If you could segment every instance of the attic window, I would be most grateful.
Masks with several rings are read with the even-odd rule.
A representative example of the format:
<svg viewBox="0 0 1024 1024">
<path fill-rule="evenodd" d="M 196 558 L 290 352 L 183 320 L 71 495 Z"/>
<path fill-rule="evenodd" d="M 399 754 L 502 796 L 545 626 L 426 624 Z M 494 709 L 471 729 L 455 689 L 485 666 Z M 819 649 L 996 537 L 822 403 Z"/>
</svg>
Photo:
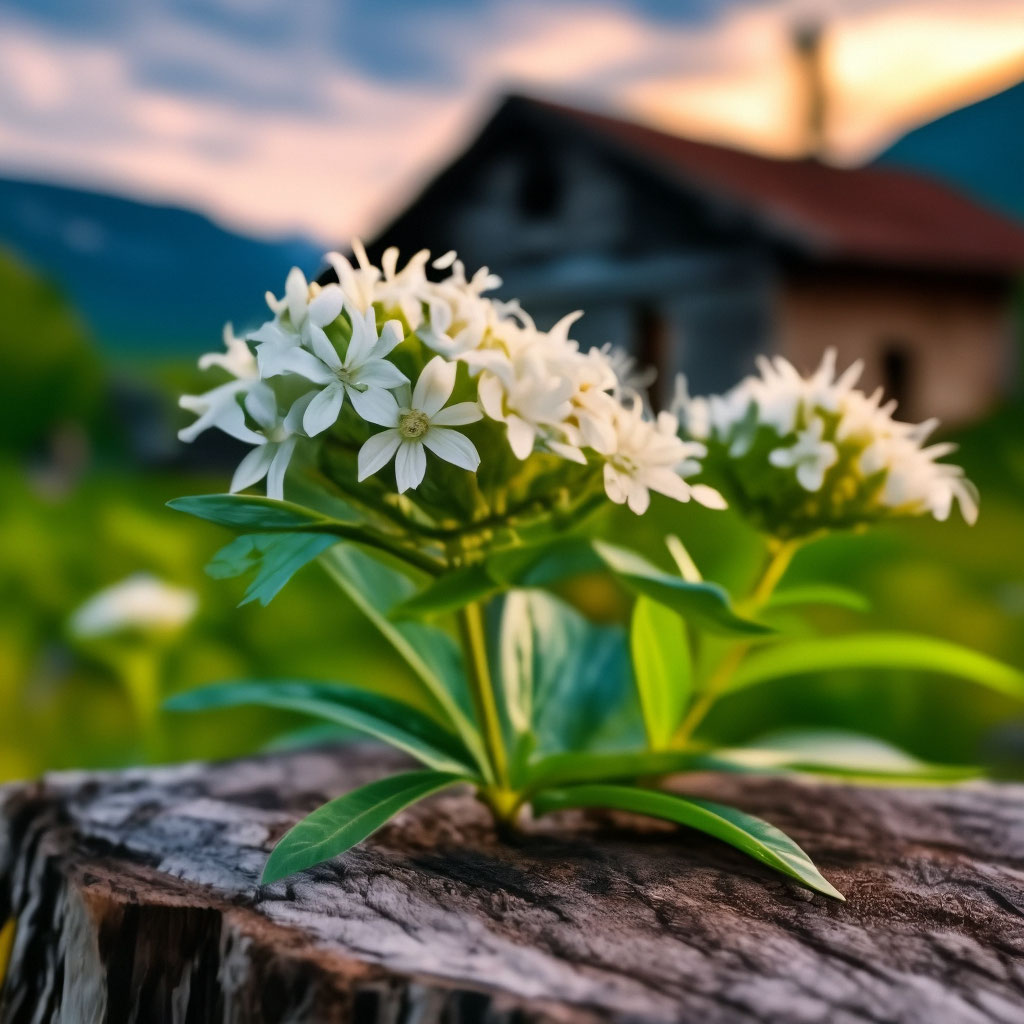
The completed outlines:
<svg viewBox="0 0 1024 1024">
<path fill-rule="evenodd" d="M 549 154 L 541 152 L 530 156 L 524 168 L 520 184 L 518 201 L 519 209 L 524 217 L 531 220 L 543 220 L 552 218 L 557 213 L 562 201 L 563 187 L 562 180 L 554 161 Z"/>
</svg>

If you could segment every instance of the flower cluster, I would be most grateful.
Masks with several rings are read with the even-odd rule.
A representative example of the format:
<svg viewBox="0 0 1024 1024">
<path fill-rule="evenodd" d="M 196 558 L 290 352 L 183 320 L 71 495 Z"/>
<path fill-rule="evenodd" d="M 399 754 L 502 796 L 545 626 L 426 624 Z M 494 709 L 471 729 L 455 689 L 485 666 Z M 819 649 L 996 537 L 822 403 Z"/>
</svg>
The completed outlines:
<svg viewBox="0 0 1024 1024">
<path fill-rule="evenodd" d="M 816 371 L 805 378 L 784 357 L 758 359 L 759 375 L 746 378 L 724 395 L 690 398 L 684 377 L 678 380 L 672 408 L 681 421 L 684 437 L 703 442 L 708 450 L 704 463 L 705 475 L 762 529 L 779 537 L 801 536 L 823 529 L 854 527 L 885 518 L 930 514 L 939 520 L 947 519 L 955 501 L 968 524 L 976 521 L 978 509 L 977 491 L 958 466 L 937 461 L 956 449 L 951 443 L 924 444 L 939 422 L 935 419 L 913 425 L 894 419 L 895 401 L 884 402 L 881 388 L 869 395 L 855 387 L 864 367 L 860 360 L 838 375 L 835 350 L 828 350 Z"/>
<path fill-rule="evenodd" d="M 628 366 L 609 349 L 584 350 L 569 336 L 576 313 L 543 332 L 516 302 L 502 302 L 486 295 L 501 282 L 485 268 L 470 277 L 453 252 L 431 262 L 423 250 L 399 270 L 397 250 L 387 249 L 378 268 L 356 242 L 354 263 L 336 252 L 325 257 L 338 281 L 311 285 L 297 268 L 287 276 L 284 297 L 266 296 L 274 317 L 242 340 L 225 330 L 226 353 L 204 356 L 199 365 L 227 370 L 230 380 L 201 395 L 182 397 L 181 404 L 199 417 L 179 434 L 187 442 L 212 426 L 255 446 L 242 460 L 230 485 L 233 493 L 265 479 L 268 496 L 282 498 L 286 470 L 297 452 L 318 460 L 328 477 L 345 491 L 393 502 L 397 493 L 433 517 L 457 506 L 456 519 L 509 513 L 510 505 L 551 501 L 553 491 L 584 493 L 592 487 L 639 514 L 648 508 L 651 491 L 720 508 L 725 502 L 710 486 L 688 484 L 706 450 L 700 442 L 682 439 L 672 415 L 649 416 L 640 392 L 616 370 Z M 394 485 L 385 482 L 384 469 L 394 463 Z"/>
</svg>

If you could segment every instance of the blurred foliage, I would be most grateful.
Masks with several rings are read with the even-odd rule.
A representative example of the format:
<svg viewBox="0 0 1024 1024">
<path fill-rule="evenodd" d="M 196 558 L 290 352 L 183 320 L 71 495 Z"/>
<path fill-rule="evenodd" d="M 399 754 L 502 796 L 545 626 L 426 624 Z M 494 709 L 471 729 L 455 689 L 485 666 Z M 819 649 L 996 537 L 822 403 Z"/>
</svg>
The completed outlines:
<svg viewBox="0 0 1024 1024">
<path fill-rule="evenodd" d="M 0 319 L 0 351 L 3 355 L 4 371 L 0 378 L 0 450 L 17 451 L 33 450 L 49 440 L 56 427 L 71 422 L 91 422 L 101 403 L 101 365 L 78 318 L 52 285 L 30 272 L 0 250 L 0 293 L 3 297 L 4 316 Z"/>
<path fill-rule="evenodd" d="M 0 780 L 63 767 L 121 766 L 147 758 L 225 757 L 250 751 L 286 731 L 310 726 L 302 717 L 253 709 L 206 716 L 161 716 L 157 739 L 144 737 L 111 659 L 68 635 L 70 613 L 96 591 L 141 570 L 197 591 L 200 613 L 159 660 L 160 684 L 165 694 L 224 679 L 296 676 L 350 682 L 408 698 L 408 673 L 318 566 L 310 566 L 265 609 L 254 602 L 238 609 L 246 581 L 209 579 L 202 568 L 231 538 L 226 531 L 164 508 L 171 497 L 223 490 L 230 471 L 228 449 L 202 446 L 218 464 L 187 472 L 182 461 L 140 465 L 138 453 L 160 448 L 131 442 L 131 432 L 157 431 L 167 451 L 173 424 L 156 419 L 123 422 L 110 444 L 109 377 L 135 382 L 139 395 L 162 394 L 170 410 L 174 394 L 206 386 L 192 365 L 123 365 L 105 368 L 60 295 L 6 258 L 0 258 L 0 289 L 6 313 L 0 344 L 5 366 L 0 415 Z M 1024 411 L 1016 404 L 962 434 L 962 461 L 983 492 L 979 527 L 923 520 L 887 525 L 862 535 L 838 536 L 814 543 L 797 556 L 786 583 L 829 581 L 864 591 L 873 603 L 868 615 L 836 608 L 819 612 L 824 628 L 910 629 L 961 641 L 1018 666 L 1024 662 Z M 872 733 L 927 759 L 960 763 L 1009 756 L 1011 770 L 1024 775 L 1024 708 L 968 684 L 895 673 L 836 673 L 743 691 L 720 702 L 705 730 L 723 742 L 738 742 L 773 729 L 794 726 L 830 726 Z M 667 532 L 681 535 L 706 576 L 741 589 L 760 540 L 735 517 L 658 499 L 642 520 L 625 511 L 610 512 L 606 535 L 670 565 L 662 539 Z M 567 586 L 568 595 L 591 619 L 627 621 L 631 601 L 609 578 L 582 576 Z M 38 457 L 54 434 L 74 422 L 92 444 L 71 468 L 53 453 L 45 465 Z"/>
<path fill-rule="evenodd" d="M 324 574 L 308 568 L 292 590 L 281 595 L 267 611 L 257 605 L 235 608 L 245 589 L 242 581 L 214 581 L 202 569 L 225 538 L 222 530 L 190 520 L 163 507 L 168 498 L 183 491 L 216 490 L 222 481 L 126 470 L 93 473 L 68 495 L 55 499 L 38 489 L 20 467 L 9 462 L 0 465 L 0 654 L 0 778 L 23 777 L 56 767 L 126 765 L 152 755 L 172 759 L 245 753 L 286 728 L 309 724 L 302 718 L 256 712 L 237 712 L 230 724 L 188 716 L 163 716 L 160 746 L 147 750 L 129 700 L 108 660 L 68 635 L 69 613 L 97 590 L 142 569 L 200 594 L 200 613 L 168 652 L 161 669 L 164 692 L 217 679 L 298 674 L 315 678 L 346 679 L 403 693 L 407 670 L 377 642 Z"/>
</svg>

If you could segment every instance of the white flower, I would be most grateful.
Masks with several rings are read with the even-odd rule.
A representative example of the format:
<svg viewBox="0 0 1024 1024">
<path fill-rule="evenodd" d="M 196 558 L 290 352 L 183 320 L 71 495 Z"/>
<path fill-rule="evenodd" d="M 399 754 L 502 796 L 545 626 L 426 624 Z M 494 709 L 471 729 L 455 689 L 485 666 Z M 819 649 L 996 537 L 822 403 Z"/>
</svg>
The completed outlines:
<svg viewBox="0 0 1024 1024">
<path fill-rule="evenodd" d="M 775 434 L 779 441 L 768 449 L 767 462 L 781 472 L 793 473 L 800 486 L 808 492 L 821 492 L 829 478 L 828 495 L 798 508 L 780 498 L 774 505 L 761 485 L 744 510 L 762 527 L 783 536 L 811 532 L 817 529 L 872 521 L 889 516 L 931 514 L 937 519 L 946 519 L 955 501 L 968 524 L 977 520 L 978 493 L 959 467 L 937 461 L 956 449 L 948 444 L 925 446 L 926 439 L 938 424 L 934 419 L 916 425 L 895 420 L 896 402 L 883 402 L 881 388 L 869 396 L 855 387 L 864 367 L 859 360 L 837 375 L 835 349 L 828 349 L 814 373 L 804 377 L 783 357 L 757 360 L 759 375 L 746 378 L 724 395 L 702 399 L 689 397 L 684 380 L 678 381 L 673 410 L 679 413 L 688 435 L 707 441 L 710 452 L 705 465 L 724 460 L 735 463 L 728 473 L 737 500 L 745 498 L 744 483 L 749 475 L 762 479 L 760 466 L 744 464 L 743 459 L 763 459 L 764 447 L 754 441 Z M 842 467 L 830 476 L 829 469 Z"/>
<path fill-rule="evenodd" d="M 423 480 L 426 470 L 425 448 L 447 462 L 473 472 L 479 467 L 480 457 L 473 443 L 452 427 L 471 423 L 483 418 L 477 403 L 465 402 L 445 407 L 454 389 L 457 365 L 435 355 L 421 372 L 409 401 L 400 406 L 392 397 L 392 408 L 374 422 L 389 428 L 370 437 L 358 452 L 358 480 L 362 481 L 395 459 L 397 489 L 399 493 L 416 488 Z"/>
<path fill-rule="evenodd" d="M 373 307 L 362 313 L 351 309 L 352 333 L 344 358 L 340 357 L 333 343 L 322 332 L 311 337 L 311 352 L 299 347 L 284 351 L 276 361 L 273 374 L 264 372 L 264 377 L 289 372 L 301 376 L 322 388 L 306 407 L 302 422 L 304 431 L 311 437 L 323 432 L 336 422 L 347 394 L 361 418 L 375 422 L 389 411 L 395 402 L 387 390 L 408 383 L 408 378 L 385 358 L 403 339 L 401 324 L 395 320 L 387 321 L 378 337 Z"/>
<path fill-rule="evenodd" d="M 647 396 L 650 389 L 657 379 L 657 369 L 652 366 L 642 367 L 637 358 L 624 349 L 609 342 L 602 346 L 600 350 L 607 360 L 609 365 L 617 380 L 617 397 L 624 398 L 640 397 L 645 402 L 645 409 L 649 407 Z"/>
<path fill-rule="evenodd" d="M 234 473 L 230 487 L 231 494 L 244 489 L 267 477 L 267 497 L 282 500 L 284 476 L 301 432 L 302 416 L 316 392 L 310 392 L 294 404 L 286 415 L 281 414 L 275 394 L 269 385 L 261 382 L 252 387 L 245 399 L 245 409 L 259 425 L 263 433 L 257 436 L 257 446 L 244 457 Z"/>
<path fill-rule="evenodd" d="M 956 451 L 955 444 L 944 443 L 921 447 L 925 435 L 878 437 L 864 450 L 859 459 L 859 470 L 866 476 L 881 472 L 885 474 L 883 487 L 879 499 L 886 507 L 910 514 L 930 514 L 938 521 L 948 520 L 954 501 L 958 505 L 965 521 L 970 525 L 976 523 L 979 511 L 979 497 L 977 489 L 966 477 L 962 468 L 951 463 L 941 463 L 936 460 Z"/>
<path fill-rule="evenodd" d="M 607 454 L 604 469 L 605 490 L 609 498 L 617 504 L 626 503 L 635 514 L 643 514 L 649 506 L 651 489 L 682 502 L 693 499 L 708 507 L 720 509 L 725 507 L 725 501 L 719 493 L 707 485 L 689 485 L 683 477 L 700 471 L 700 464 L 696 460 L 706 452 L 702 444 L 682 441 L 678 436 L 678 421 L 669 413 L 662 411 L 654 422 L 644 419 L 639 401 L 631 407 L 621 406 L 614 420 L 616 439 L 614 450 Z"/>
<path fill-rule="evenodd" d="M 706 440 L 711 432 L 711 407 L 708 399 L 701 397 L 694 397 L 690 395 L 687 376 L 678 373 L 675 383 L 673 396 L 669 405 L 669 412 L 678 418 L 682 431 L 687 437 L 701 441 Z"/>
<path fill-rule="evenodd" d="M 769 462 L 774 466 L 781 468 L 795 468 L 797 481 L 806 490 L 812 492 L 819 491 L 823 484 L 826 472 L 838 461 L 838 452 L 835 444 L 823 440 L 825 424 L 820 417 L 814 415 L 806 429 L 797 432 L 797 441 L 791 446 L 774 449 L 769 454 Z"/>
<path fill-rule="evenodd" d="M 190 443 L 206 429 L 217 428 L 242 441 L 258 443 L 261 438 L 246 425 L 243 410 L 239 399 L 258 378 L 257 364 L 246 342 L 234 336 L 229 322 L 224 328 L 223 335 L 226 351 L 222 353 L 209 353 L 200 357 L 198 364 L 200 369 L 205 370 L 212 366 L 220 367 L 232 375 L 233 379 L 200 395 L 181 395 L 178 406 L 196 414 L 198 418 L 192 424 L 178 431 L 179 440 Z"/>
<path fill-rule="evenodd" d="M 350 306 L 365 314 L 375 302 L 379 304 L 386 314 L 396 311 L 400 312 L 411 330 L 415 331 L 423 321 L 422 305 L 428 298 L 430 286 L 424 271 L 429 258 L 429 251 L 424 249 L 415 254 L 401 271 L 397 269 L 399 250 L 390 246 L 382 255 L 381 268 L 374 267 L 369 261 L 364 247 L 360 239 L 353 239 L 352 249 L 356 259 L 356 268 L 342 254 L 335 252 L 327 254 L 326 260 L 334 269 Z"/>
<path fill-rule="evenodd" d="M 173 586 L 147 574 L 135 574 L 120 582 L 102 590 L 91 597 L 72 614 L 69 625 L 73 634 L 82 638 L 100 637 L 131 630 L 176 630 L 184 626 L 196 613 L 198 606 L 198 595 L 193 591 Z"/>
<path fill-rule="evenodd" d="M 464 264 L 456 258 L 454 251 L 436 259 L 433 264 L 436 269 L 452 269 L 449 277 L 430 286 L 428 299 L 429 319 L 418 329 L 418 336 L 428 347 L 446 356 L 453 357 L 472 351 L 482 345 L 489 331 L 500 323 L 516 306 L 506 306 L 482 297 L 484 292 L 500 286 L 502 280 L 483 267 L 470 280 L 466 279 Z"/>
<path fill-rule="evenodd" d="M 323 328 L 334 322 L 342 311 L 345 295 L 339 285 L 331 284 L 322 287 L 315 283 L 309 285 L 300 269 L 295 266 L 287 275 L 285 297 L 277 300 L 271 293 L 267 293 L 267 303 L 276 314 L 275 319 L 266 323 L 250 336 L 250 340 L 257 343 L 256 354 L 261 375 L 267 377 L 281 372 L 280 361 L 292 349 L 300 345 L 311 347 L 315 340 L 329 343 Z"/>
<path fill-rule="evenodd" d="M 481 373 L 478 379 L 479 402 L 487 416 L 506 425 L 509 444 L 517 458 L 524 460 L 532 453 L 539 438 L 566 452 L 571 451 L 574 461 L 586 461 L 580 449 L 566 444 L 558 438 L 556 430 L 572 413 L 570 399 L 575 390 L 572 380 L 552 374 L 536 352 L 527 352 L 518 358 Z"/>
</svg>

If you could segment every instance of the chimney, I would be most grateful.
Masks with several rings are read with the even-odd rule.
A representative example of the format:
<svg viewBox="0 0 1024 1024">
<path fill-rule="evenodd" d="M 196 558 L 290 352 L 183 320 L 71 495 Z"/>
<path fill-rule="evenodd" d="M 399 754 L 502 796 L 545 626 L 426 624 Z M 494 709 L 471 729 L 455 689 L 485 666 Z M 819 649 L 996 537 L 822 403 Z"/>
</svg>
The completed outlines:
<svg viewBox="0 0 1024 1024">
<path fill-rule="evenodd" d="M 800 106 L 804 129 L 802 147 L 804 155 L 809 158 L 819 160 L 824 157 L 826 150 L 827 91 L 826 87 L 823 48 L 823 30 L 821 24 L 815 21 L 807 21 L 797 25 L 792 32 L 792 42 L 798 61 L 800 80 Z"/>
</svg>

